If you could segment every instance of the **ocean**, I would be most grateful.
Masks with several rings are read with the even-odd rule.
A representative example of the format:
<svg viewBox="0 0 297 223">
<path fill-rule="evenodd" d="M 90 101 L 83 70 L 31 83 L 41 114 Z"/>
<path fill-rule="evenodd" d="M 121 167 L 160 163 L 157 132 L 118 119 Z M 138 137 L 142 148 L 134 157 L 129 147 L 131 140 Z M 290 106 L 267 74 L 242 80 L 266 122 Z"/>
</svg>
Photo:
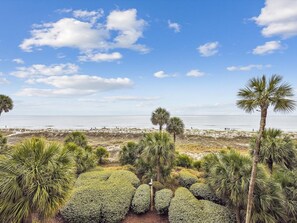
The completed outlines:
<svg viewBox="0 0 297 223">
<path fill-rule="evenodd" d="M 156 127 L 151 124 L 150 120 L 150 116 L 28 116 L 4 115 L 0 117 L 0 128 L 15 128 L 38 129 L 52 128 L 55 129 L 80 129 L 103 128 L 103 127 L 110 128 L 151 128 Z M 179 116 L 184 121 L 186 129 L 208 129 L 221 130 L 228 129 L 252 131 L 253 130 L 257 130 L 259 125 L 259 117 L 254 115 L 200 115 L 198 116 Z M 292 116 L 269 116 L 267 120 L 267 127 L 279 128 L 285 131 L 297 131 L 297 116 Z"/>
</svg>

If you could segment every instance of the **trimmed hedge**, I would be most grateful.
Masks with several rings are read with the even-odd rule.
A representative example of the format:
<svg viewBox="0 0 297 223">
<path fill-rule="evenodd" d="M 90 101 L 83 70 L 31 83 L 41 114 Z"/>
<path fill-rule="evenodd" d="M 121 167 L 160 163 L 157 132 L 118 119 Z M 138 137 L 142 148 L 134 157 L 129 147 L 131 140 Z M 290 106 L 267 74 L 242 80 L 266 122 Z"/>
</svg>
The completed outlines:
<svg viewBox="0 0 297 223">
<path fill-rule="evenodd" d="M 196 176 L 189 172 L 185 170 L 183 170 L 179 172 L 179 184 L 184 187 L 188 188 L 193 184 L 198 182 L 198 180 L 197 176 Z"/>
<path fill-rule="evenodd" d="M 132 202 L 132 209 L 135 213 L 139 214 L 147 212 L 149 210 L 151 201 L 150 198 L 150 186 L 146 184 L 142 184 L 137 188 L 134 196 Z"/>
<path fill-rule="evenodd" d="M 229 209 L 225 207 L 206 200 L 197 200 L 189 190 L 181 187 L 176 190 L 175 195 L 171 202 L 169 209 L 169 219 L 170 223 L 227 223 L 231 223 L 235 222 L 234 218 Z"/>
<path fill-rule="evenodd" d="M 189 190 L 190 190 L 195 197 L 199 199 L 208 200 L 217 203 L 221 203 L 221 200 L 216 196 L 208 185 L 203 183 L 196 183 L 192 185 Z"/>
<path fill-rule="evenodd" d="M 173 196 L 173 192 L 169 189 L 163 189 L 161 190 L 156 192 L 155 195 L 155 209 L 157 210 L 158 214 L 166 214 L 168 211 L 168 207 L 169 209 L 170 202 Z"/>
<path fill-rule="evenodd" d="M 91 223 L 96 223 L 100 222 L 113 223 L 120 222 L 126 215 L 129 210 L 133 196 L 135 192 L 135 189 L 132 183 L 139 184 L 139 179 L 137 182 L 137 177 L 132 173 L 128 171 L 116 170 L 112 171 L 92 171 L 80 175 L 75 185 L 75 189 L 70 199 L 66 205 L 61 211 L 61 214 L 65 221 L 69 223 L 82 223 L 86 222 Z"/>
</svg>

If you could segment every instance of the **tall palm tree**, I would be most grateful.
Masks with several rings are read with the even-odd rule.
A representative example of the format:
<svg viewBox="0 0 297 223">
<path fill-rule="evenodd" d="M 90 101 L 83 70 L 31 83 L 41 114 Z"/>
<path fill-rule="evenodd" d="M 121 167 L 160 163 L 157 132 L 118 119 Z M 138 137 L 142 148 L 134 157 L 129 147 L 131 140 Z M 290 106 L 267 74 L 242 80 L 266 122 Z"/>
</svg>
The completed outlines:
<svg viewBox="0 0 297 223">
<path fill-rule="evenodd" d="M 4 95 L 0 95 L 0 117 L 3 112 L 8 112 L 13 109 L 13 103 L 12 99 L 8 96 Z"/>
<path fill-rule="evenodd" d="M 32 217 L 35 213 L 42 220 L 54 215 L 60 206 L 64 203 L 70 192 L 74 181 L 74 167 L 72 158 L 66 150 L 61 148 L 57 143 L 48 143 L 41 139 L 33 138 L 24 141 L 15 147 L 10 154 L 0 160 L 0 216 L 1 222 L 29 223 L 33 222 Z"/>
<path fill-rule="evenodd" d="M 175 144 L 176 140 L 176 136 L 178 135 L 182 135 L 184 133 L 184 129 L 185 127 L 183 122 L 180 118 L 176 117 L 173 117 L 169 119 L 167 126 L 167 128 L 166 128 L 169 133 L 173 134 L 174 142 Z"/>
<path fill-rule="evenodd" d="M 271 128 L 264 131 L 263 138 L 261 145 L 261 148 L 259 152 L 259 162 L 266 163 L 271 173 L 273 172 L 273 165 L 278 164 L 286 168 L 291 169 L 296 166 L 297 159 L 297 151 L 293 142 L 288 136 L 283 137 L 281 130 L 277 129 L 271 129 Z M 254 150 L 255 146 L 255 139 L 253 139 L 251 143 L 251 149 Z"/>
<path fill-rule="evenodd" d="M 254 190 L 257 172 L 257 166 L 259 159 L 259 153 L 262 139 L 266 124 L 267 113 L 270 106 L 272 106 L 274 111 L 278 112 L 279 111 L 290 111 L 294 110 L 295 106 L 295 101 L 291 99 L 294 95 L 293 93 L 293 89 L 290 85 L 286 83 L 282 83 L 282 77 L 277 75 L 273 75 L 268 81 L 265 75 L 261 77 L 257 78 L 253 78 L 250 80 L 245 88 L 239 90 L 238 95 L 239 99 L 237 102 L 237 106 L 245 111 L 249 113 L 259 110 L 261 113 L 260 125 L 257 139 L 256 140 L 256 145 L 253 154 L 253 163 L 249 188 L 247 209 L 246 216 L 246 223 L 250 223 L 251 218 L 251 214 L 253 202 Z"/>
<path fill-rule="evenodd" d="M 145 161 L 145 162 L 149 164 L 152 170 L 156 175 L 157 177 L 157 181 L 161 180 L 162 176 L 166 175 L 173 166 L 175 153 L 174 146 L 173 142 L 172 142 L 169 134 L 165 132 L 156 132 L 152 133 L 146 134 L 140 143 L 143 149 L 142 156 L 142 157 Z"/>
<path fill-rule="evenodd" d="M 165 109 L 160 107 L 158 108 L 153 112 L 151 117 L 151 121 L 153 125 L 159 125 L 159 131 L 161 132 L 164 125 L 166 125 L 168 122 L 170 117 L 170 113 Z"/>
</svg>

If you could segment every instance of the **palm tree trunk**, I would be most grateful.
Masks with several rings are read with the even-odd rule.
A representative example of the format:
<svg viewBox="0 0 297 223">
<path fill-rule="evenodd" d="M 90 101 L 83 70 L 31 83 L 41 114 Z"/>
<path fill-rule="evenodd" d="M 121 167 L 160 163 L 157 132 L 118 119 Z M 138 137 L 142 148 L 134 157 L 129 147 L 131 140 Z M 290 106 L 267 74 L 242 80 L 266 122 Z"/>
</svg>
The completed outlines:
<svg viewBox="0 0 297 223">
<path fill-rule="evenodd" d="M 159 131 L 161 134 L 162 130 L 162 125 L 160 123 L 159 127 Z"/>
<path fill-rule="evenodd" d="M 251 221 L 252 208 L 253 204 L 254 189 L 256 181 L 257 171 L 257 166 L 259 159 L 259 153 L 261 145 L 261 143 L 266 124 L 267 110 L 268 109 L 267 107 L 263 107 L 262 109 L 261 107 L 261 115 L 260 126 L 258 136 L 256 142 L 256 146 L 254 150 L 253 158 L 253 162 L 251 175 L 249 187 L 247 203 L 246 218 L 245 222 L 248 223 L 252 222 Z"/>
<path fill-rule="evenodd" d="M 237 206 L 238 207 L 235 207 L 236 221 L 237 223 L 241 223 L 240 210 L 241 209 Z"/>
<path fill-rule="evenodd" d="M 158 162 L 157 167 L 157 181 L 160 182 L 160 165 Z"/>
<path fill-rule="evenodd" d="M 176 133 L 173 133 L 174 141 L 174 145 L 176 141 Z"/>
</svg>

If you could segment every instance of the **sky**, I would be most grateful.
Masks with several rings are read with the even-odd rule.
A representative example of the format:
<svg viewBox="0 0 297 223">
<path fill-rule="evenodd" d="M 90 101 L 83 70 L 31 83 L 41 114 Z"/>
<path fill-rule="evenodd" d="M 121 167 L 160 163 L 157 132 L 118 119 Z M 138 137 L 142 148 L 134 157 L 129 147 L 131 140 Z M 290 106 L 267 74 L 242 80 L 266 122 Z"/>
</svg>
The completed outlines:
<svg viewBox="0 0 297 223">
<path fill-rule="evenodd" d="M 236 107 L 237 93 L 240 88 L 244 87 L 249 79 L 256 76 L 278 74 L 283 76 L 285 81 L 297 89 L 297 0 L 260 0 L 256 1 L 244 0 L 239 1 L 229 0 L 182 0 L 143 1 L 135 0 L 108 0 L 92 1 L 78 0 L 74 1 L 62 0 L 0 0 L 0 94 L 10 95 L 14 102 L 14 109 L 6 115 L 148 115 L 159 106 L 167 108 L 174 115 L 223 115 L 244 114 Z"/>
</svg>

